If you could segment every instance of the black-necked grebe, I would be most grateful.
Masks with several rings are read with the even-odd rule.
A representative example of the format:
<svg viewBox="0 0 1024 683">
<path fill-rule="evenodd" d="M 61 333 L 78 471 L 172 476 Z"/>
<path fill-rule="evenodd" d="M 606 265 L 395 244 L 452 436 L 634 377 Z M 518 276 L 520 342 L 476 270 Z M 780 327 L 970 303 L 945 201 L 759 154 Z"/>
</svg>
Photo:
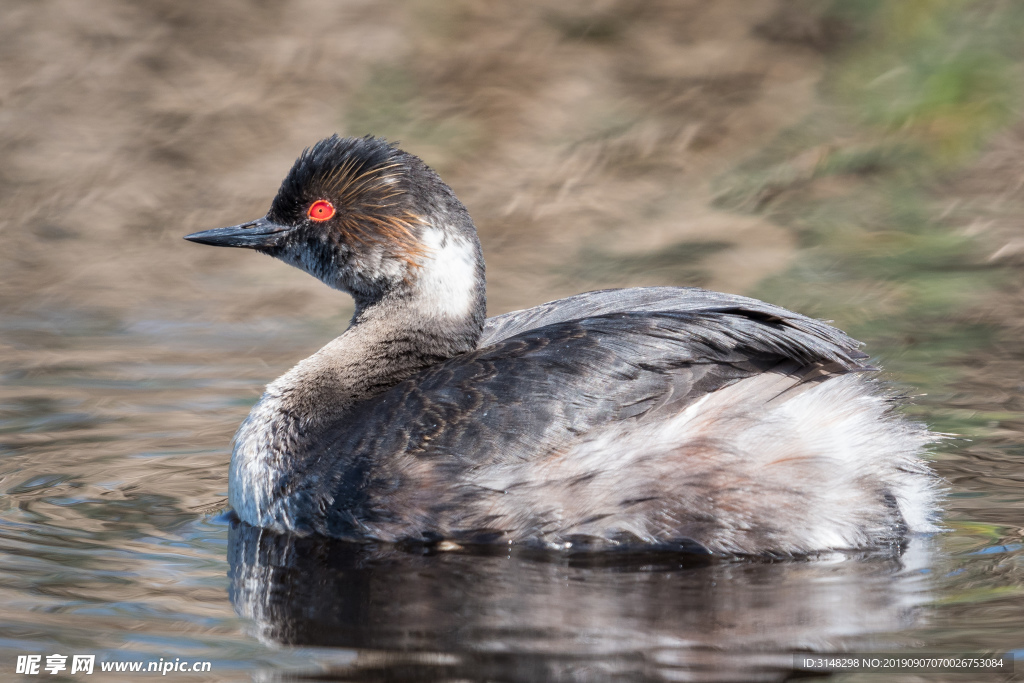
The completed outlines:
<svg viewBox="0 0 1024 683">
<path fill-rule="evenodd" d="M 757 300 L 691 288 L 654 287 L 591 292 L 485 320 L 484 265 L 474 223 L 448 186 L 419 159 L 379 139 L 330 137 L 301 153 L 263 219 L 185 237 L 203 244 L 251 248 L 296 266 L 355 298 L 356 312 L 347 331 L 272 383 L 237 432 L 229 477 L 229 501 L 242 522 L 281 531 L 383 541 L 535 543 L 547 547 L 602 547 L 640 544 L 720 553 L 789 555 L 890 545 L 908 531 L 934 531 L 935 478 L 919 456 L 931 433 L 892 412 L 892 399 L 872 380 L 857 341 L 824 323 Z"/>
</svg>

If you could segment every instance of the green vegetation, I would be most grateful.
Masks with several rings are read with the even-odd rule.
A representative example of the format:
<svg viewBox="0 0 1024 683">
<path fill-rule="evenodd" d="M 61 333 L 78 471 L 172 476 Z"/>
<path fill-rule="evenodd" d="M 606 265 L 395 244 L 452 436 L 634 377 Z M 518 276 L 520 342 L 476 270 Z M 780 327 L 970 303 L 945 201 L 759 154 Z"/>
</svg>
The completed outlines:
<svg viewBox="0 0 1024 683">
<path fill-rule="evenodd" d="M 858 5 L 878 6 L 865 8 L 868 39 L 839 65 L 834 82 L 837 97 L 856 107 L 868 123 L 926 147 L 932 158 L 954 162 L 973 152 L 989 135 L 1012 119 L 1016 98 L 1015 59 L 1021 57 L 1020 37 L 1024 22 L 1024 14 L 1017 3 L 958 0 L 909 0 L 901 2 L 836 3 L 844 12 L 856 11 Z"/>
</svg>

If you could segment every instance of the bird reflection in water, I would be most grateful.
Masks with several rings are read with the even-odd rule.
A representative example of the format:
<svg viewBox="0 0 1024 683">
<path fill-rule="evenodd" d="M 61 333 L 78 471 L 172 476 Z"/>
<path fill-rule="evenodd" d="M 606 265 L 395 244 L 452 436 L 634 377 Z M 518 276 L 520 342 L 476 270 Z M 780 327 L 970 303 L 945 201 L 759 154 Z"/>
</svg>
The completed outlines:
<svg viewBox="0 0 1024 683">
<path fill-rule="evenodd" d="M 898 644 L 885 635 L 921 621 L 921 606 L 928 598 L 929 538 L 914 537 L 901 554 L 839 555 L 802 560 L 742 561 L 677 554 L 558 554 L 523 549 L 449 552 L 346 543 L 323 538 L 298 538 L 235 523 L 230 532 L 231 600 L 238 614 L 252 620 L 257 638 L 277 645 L 346 648 L 332 656 L 329 649 L 305 675 L 315 679 L 342 677 L 346 680 L 423 680 L 454 679 L 518 681 L 563 680 L 786 680 L 801 673 L 793 672 L 793 653 L 875 649 Z"/>
</svg>

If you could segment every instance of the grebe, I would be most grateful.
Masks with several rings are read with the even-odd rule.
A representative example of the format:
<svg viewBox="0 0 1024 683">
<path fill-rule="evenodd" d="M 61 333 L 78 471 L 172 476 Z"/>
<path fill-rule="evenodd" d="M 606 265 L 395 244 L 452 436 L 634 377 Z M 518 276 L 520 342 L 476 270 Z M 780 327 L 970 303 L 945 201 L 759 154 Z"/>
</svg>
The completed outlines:
<svg viewBox="0 0 1024 683">
<path fill-rule="evenodd" d="M 926 429 L 891 412 L 894 401 L 870 375 L 858 342 L 827 324 L 754 299 L 693 288 L 651 287 L 591 292 L 486 319 L 484 265 L 474 223 L 451 189 L 423 161 L 378 138 L 331 137 L 303 151 L 284 180 L 265 217 L 235 226 L 193 233 L 185 239 L 204 244 L 255 249 L 297 267 L 355 298 L 356 309 L 348 330 L 270 384 L 236 434 L 229 475 L 229 502 L 242 522 L 283 532 L 385 542 L 524 543 L 550 548 L 659 547 L 718 554 L 799 555 L 831 550 L 873 548 L 898 543 L 905 533 L 935 531 L 936 478 L 919 455 L 932 436 Z"/>
</svg>

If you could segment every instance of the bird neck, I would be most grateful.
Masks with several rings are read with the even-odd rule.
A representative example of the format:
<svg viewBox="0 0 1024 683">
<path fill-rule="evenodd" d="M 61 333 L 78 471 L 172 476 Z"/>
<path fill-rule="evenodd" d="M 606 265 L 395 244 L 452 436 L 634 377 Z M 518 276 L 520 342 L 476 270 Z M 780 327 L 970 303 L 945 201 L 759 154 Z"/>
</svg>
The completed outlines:
<svg viewBox="0 0 1024 683">
<path fill-rule="evenodd" d="M 427 230 L 424 235 L 425 255 L 403 286 L 390 288 L 377 297 L 358 297 L 356 312 L 349 327 L 343 334 L 297 365 L 267 389 L 279 395 L 286 413 L 300 415 L 307 426 L 336 424 L 345 408 L 378 394 L 423 369 L 476 348 L 484 325 L 486 310 L 484 269 L 478 240 L 437 230 Z"/>
</svg>

